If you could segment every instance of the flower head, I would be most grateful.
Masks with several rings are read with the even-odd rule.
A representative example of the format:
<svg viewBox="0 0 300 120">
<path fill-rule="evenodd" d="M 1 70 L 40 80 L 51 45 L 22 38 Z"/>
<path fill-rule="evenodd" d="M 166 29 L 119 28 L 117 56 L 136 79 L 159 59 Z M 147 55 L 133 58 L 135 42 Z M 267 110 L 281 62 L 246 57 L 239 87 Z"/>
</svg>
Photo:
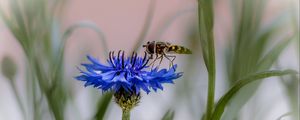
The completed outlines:
<svg viewBox="0 0 300 120">
<path fill-rule="evenodd" d="M 94 86 L 94 87 L 104 91 L 112 90 L 114 92 L 124 91 L 135 94 L 139 94 L 141 90 L 146 91 L 144 92 L 149 93 L 151 88 L 155 91 L 159 89 L 163 90 L 162 83 L 173 83 L 173 79 L 174 80 L 182 76 L 182 73 L 177 73 L 175 72 L 177 65 L 172 66 L 175 69 L 163 69 L 159 70 L 158 68 L 153 69 L 149 69 L 148 63 L 150 59 L 145 52 L 144 57 L 137 57 L 137 53 L 133 53 L 130 57 L 124 57 L 124 51 L 119 51 L 115 57 L 114 52 L 109 52 L 109 57 L 107 61 L 107 66 L 99 62 L 94 58 L 90 56 L 86 56 L 91 63 L 86 64 L 82 64 L 86 69 L 86 71 L 80 70 L 82 75 L 77 76 L 76 79 L 81 81 L 85 81 L 85 86 Z"/>
</svg>

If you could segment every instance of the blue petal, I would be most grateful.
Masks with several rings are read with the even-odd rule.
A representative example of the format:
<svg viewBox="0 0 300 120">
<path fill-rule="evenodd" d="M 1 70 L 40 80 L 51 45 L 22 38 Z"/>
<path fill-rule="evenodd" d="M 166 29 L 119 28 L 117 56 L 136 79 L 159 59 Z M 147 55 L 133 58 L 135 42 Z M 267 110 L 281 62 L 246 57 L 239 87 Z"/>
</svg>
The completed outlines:
<svg viewBox="0 0 300 120">
<path fill-rule="evenodd" d="M 143 57 L 137 57 L 133 66 L 132 62 L 131 57 L 127 57 L 123 60 L 121 59 L 126 57 L 121 55 L 118 60 L 117 56 L 112 56 L 112 63 L 108 58 L 108 65 L 104 65 L 94 58 L 90 56 L 87 56 L 88 60 L 92 63 L 88 64 L 81 64 L 86 68 L 86 72 L 80 69 L 79 70 L 81 74 L 74 78 L 85 82 L 85 86 L 89 86 L 92 85 L 96 88 L 100 89 L 103 91 L 114 90 L 112 91 L 116 92 L 122 89 L 128 92 L 134 92 L 137 94 L 144 90 L 148 94 L 152 88 L 155 92 L 159 89 L 163 90 L 162 83 L 174 83 L 174 80 L 182 76 L 182 73 L 176 73 L 177 64 L 170 69 L 160 69 L 157 67 L 154 69 L 148 70 L 150 69 L 144 69 L 150 66 L 144 66 Z"/>
<path fill-rule="evenodd" d="M 109 71 L 101 74 L 102 78 L 104 81 L 111 80 L 113 79 L 116 73 L 116 71 Z"/>
<path fill-rule="evenodd" d="M 148 82 L 147 81 L 142 79 L 141 77 L 137 76 L 135 76 L 135 77 L 131 79 L 131 81 L 133 85 L 134 86 L 135 86 L 136 95 L 138 92 L 139 94 L 140 89 L 142 89 L 146 92 L 148 93 L 151 91 L 149 90 L 147 84 L 148 86 Z"/>
<path fill-rule="evenodd" d="M 82 81 L 86 81 L 87 77 L 86 75 L 79 75 L 81 76 L 76 76 L 75 79 Z"/>
<path fill-rule="evenodd" d="M 113 69 L 112 67 L 103 65 L 94 58 L 88 55 L 88 57 L 87 55 L 88 60 L 92 62 L 93 63 L 89 65 L 90 68 L 101 71 L 107 71 Z"/>
</svg>

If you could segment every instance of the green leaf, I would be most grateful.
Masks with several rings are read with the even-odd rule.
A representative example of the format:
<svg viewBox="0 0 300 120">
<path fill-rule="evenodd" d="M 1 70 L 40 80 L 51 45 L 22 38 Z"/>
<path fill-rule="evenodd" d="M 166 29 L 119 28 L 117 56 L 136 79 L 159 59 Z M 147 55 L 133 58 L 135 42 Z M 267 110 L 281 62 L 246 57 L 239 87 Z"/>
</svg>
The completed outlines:
<svg viewBox="0 0 300 120">
<path fill-rule="evenodd" d="M 9 2 L 10 6 L 10 12 L 14 13 L 12 15 L 12 19 L 14 19 L 15 20 L 17 25 L 20 30 L 20 31 L 25 32 L 26 35 L 27 31 L 28 30 L 26 30 L 24 17 L 20 8 L 21 8 L 19 4 L 20 4 L 19 1 L 16 0 L 12 0 Z M 23 41 L 26 42 L 31 42 L 29 41 Z"/>
<path fill-rule="evenodd" d="M 32 92 L 32 94 L 27 94 L 31 104 L 27 107 L 31 107 L 33 112 L 33 119 L 43 118 L 44 116 L 40 111 L 40 105 L 45 104 L 51 117 L 57 120 L 62 120 L 64 117 L 64 111 L 66 100 L 66 87 L 63 83 L 63 66 L 60 66 L 61 61 L 59 64 L 55 64 L 57 62 L 52 60 L 51 57 L 51 33 L 50 29 L 53 22 L 55 15 L 49 12 L 53 8 L 48 5 L 49 1 L 41 0 L 9 0 L 9 7 L 7 15 L 1 10 L 0 14 L 6 24 L 8 28 L 21 45 L 24 50 L 28 64 L 27 74 L 26 75 L 30 76 L 26 82 L 27 86 L 27 92 Z M 59 70 L 56 75 L 52 76 L 54 71 L 50 65 L 56 66 L 57 65 Z"/>
<path fill-rule="evenodd" d="M 207 101 L 206 114 L 206 118 L 207 120 L 211 118 L 211 114 L 213 110 L 214 105 L 215 87 L 216 67 L 215 60 L 215 56 L 214 37 L 213 29 L 214 21 L 213 0 L 198 0 L 198 23 L 201 46 L 203 54 L 204 61 L 208 72 L 208 88 Z"/>
<path fill-rule="evenodd" d="M 66 42 L 70 36 L 71 36 L 74 31 L 80 28 L 88 28 L 95 31 L 98 35 L 102 43 L 102 47 L 104 51 L 105 56 L 108 56 L 108 52 L 107 43 L 105 35 L 100 28 L 97 27 L 97 25 L 91 22 L 79 22 L 69 27 L 63 34 L 61 44 L 60 44 L 58 53 L 56 58 L 57 58 L 54 65 L 53 76 L 57 76 L 58 75 L 60 71 L 59 72 L 61 65 L 62 67 L 63 61 L 64 50 Z"/>
<path fill-rule="evenodd" d="M 211 120 L 219 120 L 221 117 L 227 104 L 240 89 L 245 86 L 252 82 L 266 78 L 277 76 L 281 76 L 289 74 L 297 74 L 297 72 L 293 70 L 285 70 L 283 71 L 275 70 L 273 71 L 268 71 L 255 74 L 251 75 L 248 76 L 243 79 L 239 80 L 226 94 L 222 97 L 221 98 L 216 105 L 216 106 L 213 113 Z"/>
<path fill-rule="evenodd" d="M 299 76 L 295 75 L 291 75 L 291 76 L 286 78 L 282 77 L 280 77 L 281 83 L 282 83 L 284 88 L 285 88 L 285 92 L 287 96 L 287 100 L 289 101 L 288 103 L 290 110 L 291 111 L 292 111 L 290 116 L 292 117 L 290 118 L 296 119 L 298 118 L 299 110 L 298 106 L 299 100 L 298 96 L 300 91 L 298 90 L 299 88 L 299 81 L 296 80 L 299 80 Z"/>
<path fill-rule="evenodd" d="M 94 117 L 95 120 L 103 120 L 104 118 L 104 116 L 111 101 L 112 97 L 112 93 L 105 93 L 98 102 L 97 112 L 96 113 Z"/>
<path fill-rule="evenodd" d="M 80 28 L 87 28 L 92 30 L 96 32 L 98 35 L 100 39 L 98 40 L 101 40 L 103 50 L 105 51 L 105 56 L 109 55 L 108 54 L 108 50 L 107 45 L 108 47 L 105 35 L 102 31 L 95 23 L 84 21 L 81 22 L 79 22 L 69 27 L 64 33 L 62 37 L 62 47 L 60 48 L 64 48 L 64 46 L 69 37 L 71 36 L 74 31 Z"/>
<path fill-rule="evenodd" d="M 283 40 L 280 42 L 274 47 L 262 58 L 258 64 L 259 68 L 257 69 L 261 70 L 270 68 L 273 64 L 278 58 L 279 56 L 282 52 L 289 44 L 293 39 L 292 38 L 288 38 L 284 40 Z"/>
<path fill-rule="evenodd" d="M 4 13 L 4 10 L 0 8 L 0 16 L 3 20 L 3 21 L 7 27 L 11 32 L 13 35 L 18 41 L 21 44 L 22 48 L 23 49 L 24 49 L 25 54 L 28 55 L 28 42 L 25 42 L 27 41 L 23 39 L 26 39 L 26 31 L 21 31 L 19 28 L 19 26 L 17 26 L 15 19 L 13 19 Z M 14 13 L 9 13 L 12 14 Z"/>
<path fill-rule="evenodd" d="M 169 109 L 164 115 L 162 119 L 160 120 L 173 120 L 174 119 L 175 111 Z"/>
<path fill-rule="evenodd" d="M 277 50 L 277 55 L 273 54 L 273 57 L 269 57 L 262 62 L 263 58 L 264 58 L 267 52 L 269 52 L 270 44 L 274 43 L 275 39 L 282 36 L 282 28 L 286 27 L 284 20 L 288 17 L 285 10 L 281 11 L 276 17 L 266 24 L 262 24 L 261 18 L 261 13 L 265 13 L 263 11 L 266 1 L 267 0 L 232 0 L 233 6 L 232 5 L 233 10 L 232 12 L 234 18 L 233 25 L 235 25 L 233 34 L 230 39 L 232 39 L 233 44 L 230 45 L 226 54 L 227 60 L 228 81 L 230 87 L 238 80 L 244 77 L 254 73 L 258 73 L 260 71 L 265 71 L 270 69 L 275 61 L 278 60 L 280 53 L 285 49 Z M 230 102 L 230 106 L 222 118 L 231 120 L 238 116 L 240 110 L 244 105 L 252 96 L 256 91 L 260 84 L 260 80 L 241 89 Z M 272 48 L 271 51 L 276 50 Z M 286 39 L 281 41 L 287 41 Z M 277 43 L 282 44 L 283 42 Z M 262 63 L 265 65 L 260 65 Z"/>
<path fill-rule="evenodd" d="M 255 50 L 260 50 L 254 48 L 259 47 L 263 47 L 264 45 L 265 44 L 260 44 L 257 42 L 264 42 L 259 40 L 257 41 L 255 37 L 257 37 L 257 34 L 259 30 L 258 26 L 261 24 L 259 19 L 261 15 L 260 14 L 262 11 L 262 7 L 264 0 L 260 1 L 238 0 L 232 0 L 233 6 L 232 4 L 234 18 L 234 22 L 233 25 L 237 25 L 234 28 L 234 34 L 231 39 L 233 39 L 234 44 L 232 53 L 230 57 L 233 57 L 229 64 L 227 64 L 231 66 L 227 67 L 231 70 L 227 70 L 230 72 L 229 79 L 234 81 L 239 79 L 243 76 L 252 72 L 253 72 L 253 62 L 255 62 L 257 57 L 260 53 L 256 54 Z M 268 34 L 265 35 L 268 35 L 266 38 L 270 36 Z M 264 47 L 260 49 L 264 50 Z M 254 58 L 253 55 L 257 55 Z M 258 38 L 261 39 L 265 39 L 263 38 Z M 263 40 L 266 41 L 268 40 Z"/>
</svg>

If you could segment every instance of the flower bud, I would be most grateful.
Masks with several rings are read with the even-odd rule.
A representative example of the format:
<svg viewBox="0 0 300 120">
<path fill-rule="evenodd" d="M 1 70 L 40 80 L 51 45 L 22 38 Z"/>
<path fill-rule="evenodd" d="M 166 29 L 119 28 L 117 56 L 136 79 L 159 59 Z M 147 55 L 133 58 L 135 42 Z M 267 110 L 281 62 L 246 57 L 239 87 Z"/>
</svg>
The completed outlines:
<svg viewBox="0 0 300 120">
<path fill-rule="evenodd" d="M 5 56 L 2 60 L 1 67 L 3 75 L 9 79 L 9 80 L 13 80 L 16 74 L 17 68 L 15 63 L 11 57 L 7 56 Z"/>
<path fill-rule="evenodd" d="M 141 97 L 140 93 L 136 94 L 135 93 L 135 92 L 132 93 L 128 92 L 124 91 L 126 90 L 121 90 L 119 91 L 114 94 L 115 100 L 116 103 L 120 106 L 122 110 L 129 111 L 136 106 L 137 106 L 140 101 Z"/>
</svg>

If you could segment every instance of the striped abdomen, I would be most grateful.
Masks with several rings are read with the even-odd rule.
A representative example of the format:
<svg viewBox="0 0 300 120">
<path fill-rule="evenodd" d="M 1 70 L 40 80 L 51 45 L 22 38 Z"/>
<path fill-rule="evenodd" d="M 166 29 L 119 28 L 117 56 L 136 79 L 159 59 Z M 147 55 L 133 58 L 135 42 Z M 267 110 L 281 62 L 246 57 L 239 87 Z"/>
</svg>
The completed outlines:
<svg viewBox="0 0 300 120">
<path fill-rule="evenodd" d="M 171 54 L 173 53 L 180 54 L 192 54 L 192 51 L 189 49 L 182 46 L 174 45 L 170 45 L 172 46 L 169 46 L 166 52 L 168 53 L 172 53 Z"/>
</svg>

